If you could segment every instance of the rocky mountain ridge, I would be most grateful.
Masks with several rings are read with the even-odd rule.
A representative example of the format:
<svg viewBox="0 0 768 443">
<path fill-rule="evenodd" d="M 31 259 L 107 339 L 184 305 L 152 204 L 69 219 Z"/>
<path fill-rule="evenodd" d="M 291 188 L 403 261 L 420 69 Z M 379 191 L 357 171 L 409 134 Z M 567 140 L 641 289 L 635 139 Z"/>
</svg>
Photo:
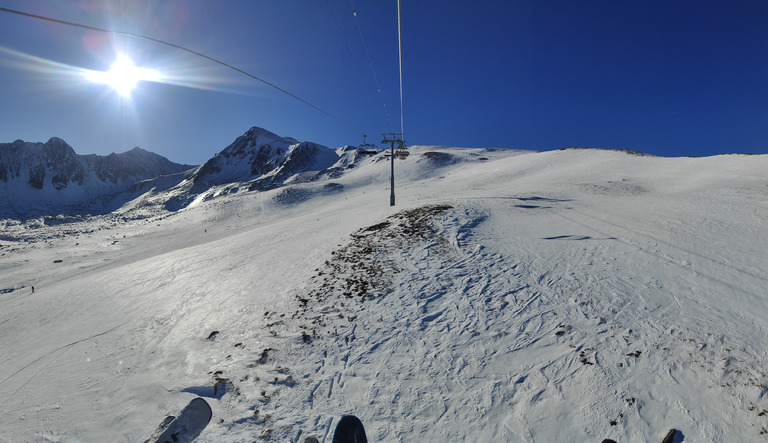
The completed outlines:
<svg viewBox="0 0 768 443">
<path fill-rule="evenodd" d="M 45 143 L 34 143 L 17 140 L 11 143 L 0 143 L 0 217 L 27 217 L 65 212 L 72 213 L 109 213 L 142 196 L 154 196 L 153 204 L 163 204 L 167 209 L 176 210 L 183 208 L 201 194 L 215 187 L 246 183 L 249 190 L 266 190 L 294 181 L 308 179 L 332 168 L 344 154 L 313 142 L 301 142 L 289 137 L 283 137 L 258 127 L 252 127 L 247 131 L 201 166 L 182 165 L 137 147 L 127 152 L 105 156 L 93 155 L 79 155 L 62 139 L 54 137 Z M 167 195 L 157 195 L 167 191 Z"/>
<path fill-rule="evenodd" d="M 125 189 L 137 181 L 159 176 L 181 172 L 195 166 L 177 164 L 159 155 L 149 152 L 137 147 L 127 152 L 105 156 L 94 155 L 79 155 L 63 140 L 57 137 L 53 137 L 45 143 L 35 143 L 18 140 L 11 143 L 0 143 L 0 181 L 4 183 L 28 184 L 31 189 L 42 190 L 48 186 L 58 191 L 71 186 L 83 186 L 88 178 L 102 182 L 115 190 Z"/>
<path fill-rule="evenodd" d="M 129 151 L 102 156 L 93 154 L 81 156 L 63 140 L 53 136 L 46 143 L 17 140 L 11 143 L 0 143 L 0 215 L 7 216 L 29 214 L 44 214 L 48 211 L 57 212 L 62 208 L 86 204 L 110 195 L 124 192 L 139 181 L 179 173 L 191 169 L 195 166 L 175 163 L 162 156 L 137 147 Z"/>
</svg>

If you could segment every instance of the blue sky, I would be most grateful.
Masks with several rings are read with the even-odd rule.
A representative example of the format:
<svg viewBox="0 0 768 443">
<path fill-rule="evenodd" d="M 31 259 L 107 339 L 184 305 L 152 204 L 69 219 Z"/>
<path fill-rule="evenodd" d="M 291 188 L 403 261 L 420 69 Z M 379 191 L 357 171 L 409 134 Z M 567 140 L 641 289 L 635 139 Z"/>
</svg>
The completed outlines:
<svg viewBox="0 0 768 443">
<path fill-rule="evenodd" d="M 53 136 L 64 138 L 79 154 L 122 152 L 138 146 L 182 163 L 201 164 L 252 126 L 261 126 L 276 133 L 333 147 L 362 143 L 362 133 L 370 134 L 367 141 L 380 142 L 382 132 L 400 131 L 396 0 L 119 0 L 0 0 L 0 6 L 90 26 L 138 34 L 186 47 L 236 67 L 276 85 L 335 116 L 330 117 L 273 88 L 203 58 L 147 40 L 105 34 L 0 12 L 0 141 L 46 141 Z M 667 156 L 702 156 L 733 152 L 768 153 L 768 2 L 761 0 L 566 1 L 544 0 L 470 1 L 448 0 L 402 0 L 404 138 L 406 143 L 475 147 L 495 146 L 541 150 L 574 146 L 631 149 Z M 126 53 L 136 65 L 157 70 L 165 82 L 142 82 L 125 98 L 106 85 L 87 81 L 81 70 L 108 70 L 118 53 Z M 380 96 L 355 21 L 355 11 L 381 91 Z"/>
</svg>

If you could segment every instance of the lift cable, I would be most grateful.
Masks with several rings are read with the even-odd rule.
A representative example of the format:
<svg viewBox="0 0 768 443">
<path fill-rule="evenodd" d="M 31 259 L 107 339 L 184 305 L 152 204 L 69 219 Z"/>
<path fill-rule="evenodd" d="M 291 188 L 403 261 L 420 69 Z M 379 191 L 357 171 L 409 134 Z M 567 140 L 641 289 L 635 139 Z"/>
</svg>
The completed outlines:
<svg viewBox="0 0 768 443">
<path fill-rule="evenodd" d="M 402 63 L 402 54 L 401 31 L 401 13 L 400 0 L 398 0 L 398 37 L 399 59 L 400 88 L 400 102 L 401 136 L 404 137 L 403 120 L 403 86 Z"/>
<path fill-rule="evenodd" d="M 328 10 L 341 36 L 342 42 L 347 52 L 351 58 L 355 58 L 354 57 L 345 37 L 344 33 L 330 5 L 329 0 L 325 0 Z"/>
<path fill-rule="evenodd" d="M 350 3 L 353 9 L 353 16 L 362 42 L 369 64 L 377 89 L 378 94 L 381 101 L 392 132 L 394 132 L 394 128 L 393 124 L 388 108 L 384 99 L 381 87 L 373 65 L 371 57 L 359 23 L 357 16 L 357 12 L 354 5 L 353 0 L 350 0 Z"/>
<path fill-rule="evenodd" d="M 104 33 L 122 35 L 147 40 L 181 50 L 203 58 L 238 72 L 246 76 L 263 83 L 293 98 L 318 111 L 346 126 L 362 134 L 364 131 L 351 125 L 343 120 L 274 84 L 253 75 L 245 71 L 207 55 L 194 51 L 182 46 L 154 38 L 132 33 L 95 27 L 52 18 L 0 7 L 0 11 L 61 24 Z"/>
</svg>

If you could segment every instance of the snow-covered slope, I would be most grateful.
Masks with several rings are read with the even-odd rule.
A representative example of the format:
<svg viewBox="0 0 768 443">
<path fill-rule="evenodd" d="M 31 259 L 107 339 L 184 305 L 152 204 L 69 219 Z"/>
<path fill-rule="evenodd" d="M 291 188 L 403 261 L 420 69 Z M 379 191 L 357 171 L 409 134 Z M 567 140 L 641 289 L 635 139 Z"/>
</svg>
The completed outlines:
<svg viewBox="0 0 768 443">
<path fill-rule="evenodd" d="M 176 164 L 159 155 L 138 148 L 122 153 L 105 156 L 91 155 L 79 155 L 62 139 L 54 137 L 45 143 L 31 143 L 20 140 L 0 144 L 0 215 L 38 213 L 48 214 L 67 206 L 87 203 L 95 199 L 127 190 L 136 182 L 188 170 L 192 166 Z"/>
<path fill-rule="evenodd" d="M 0 241 L 0 399 L 0 442 L 140 441 L 195 396 L 204 396 L 214 409 L 214 417 L 198 442 L 303 441 L 309 434 L 328 442 L 339 415 L 351 412 L 363 419 L 370 441 L 438 441 L 585 442 L 612 438 L 620 442 L 659 442 L 671 428 L 678 429 L 675 442 L 768 440 L 768 375 L 765 346 L 768 317 L 767 156 L 722 156 L 707 158 L 659 158 L 593 150 L 543 152 L 415 147 L 408 159 L 396 161 L 397 206 L 389 207 L 389 164 L 380 156 L 357 161 L 325 178 L 261 192 L 242 190 L 201 201 L 175 214 L 150 205 L 154 218 L 136 219 L 116 214 L 60 225 L 6 222 Z"/>
</svg>

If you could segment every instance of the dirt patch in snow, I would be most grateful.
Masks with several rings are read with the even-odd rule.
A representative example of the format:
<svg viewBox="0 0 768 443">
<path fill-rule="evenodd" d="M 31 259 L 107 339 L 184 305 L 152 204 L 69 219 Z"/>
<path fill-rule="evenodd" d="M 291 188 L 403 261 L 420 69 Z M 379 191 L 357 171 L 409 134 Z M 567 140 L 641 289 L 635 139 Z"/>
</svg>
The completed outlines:
<svg viewBox="0 0 768 443">
<path fill-rule="evenodd" d="M 322 268 L 318 268 L 312 279 L 314 288 L 305 295 L 297 296 L 304 307 L 308 304 L 302 300 L 324 300 L 334 295 L 349 298 L 355 297 L 363 299 L 385 295 L 391 284 L 393 277 L 399 270 L 389 256 L 393 251 L 398 250 L 415 241 L 426 241 L 435 240 L 447 246 L 447 242 L 436 238 L 436 229 L 432 223 L 434 217 L 453 208 L 448 205 L 432 205 L 403 211 L 388 217 L 385 221 L 360 229 L 352 234 L 349 243 L 332 252 L 332 258 L 326 262 Z"/>
</svg>

